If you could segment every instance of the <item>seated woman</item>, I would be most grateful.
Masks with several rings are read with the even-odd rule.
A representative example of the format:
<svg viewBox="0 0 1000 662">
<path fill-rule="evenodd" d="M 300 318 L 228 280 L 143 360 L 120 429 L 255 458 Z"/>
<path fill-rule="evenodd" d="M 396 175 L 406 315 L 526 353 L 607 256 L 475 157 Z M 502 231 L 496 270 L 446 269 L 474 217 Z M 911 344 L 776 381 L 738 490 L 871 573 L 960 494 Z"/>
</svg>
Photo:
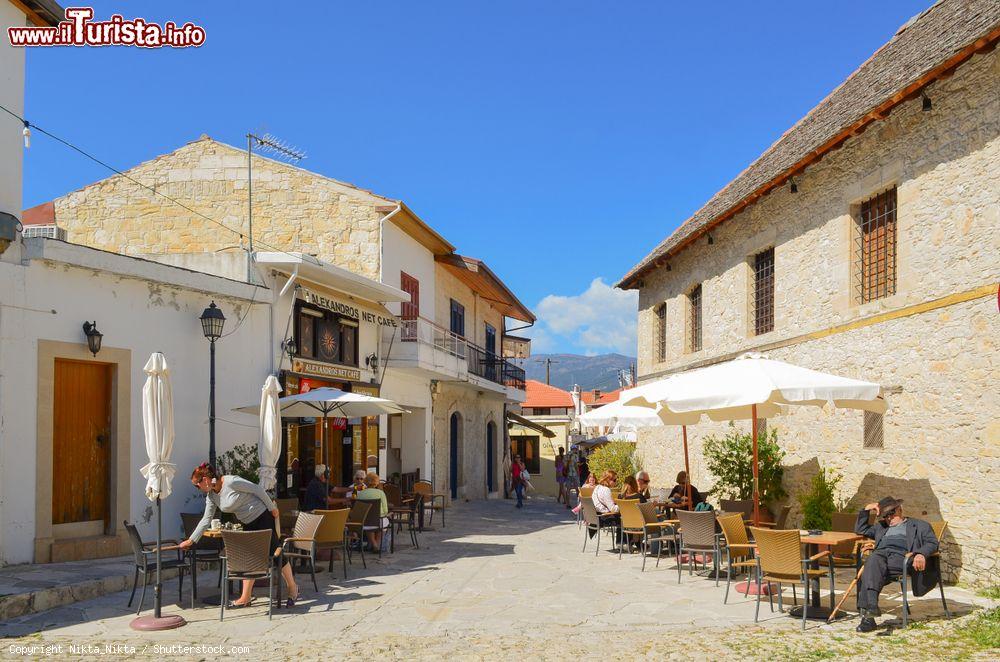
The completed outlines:
<svg viewBox="0 0 1000 662">
<path fill-rule="evenodd" d="M 382 532 L 385 528 L 389 526 L 388 516 L 388 504 L 386 495 L 384 491 L 378 488 L 380 480 L 377 474 L 373 472 L 370 472 L 364 476 L 363 482 L 366 488 L 357 493 L 358 500 L 379 500 L 380 504 L 379 508 L 381 525 L 378 531 L 368 531 L 367 535 L 370 546 L 374 550 L 380 549 Z"/>
<path fill-rule="evenodd" d="M 623 490 L 618 495 L 618 499 L 632 499 L 639 500 L 641 496 L 637 481 L 633 476 L 629 475 L 624 480 Z"/>
<path fill-rule="evenodd" d="M 685 471 L 680 471 L 677 476 L 677 483 L 670 492 L 669 499 L 672 503 L 674 508 L 689 510 L 694 510 L 698 504 L 705 501 L 700 493 L 694 486 L 690 486 L 691 498 L 689 504 L 687 495 L 688 487 L 688 478 Z"/>
<path fill-rule="evenodd" d="M 356 498 L 358 493 L 366 488 L 365 481 L 366 471 L 358 469 L 354 475 L 354 481 L 351 487 Z"/>
<path fill-rule="evenodd" d="M 610 469 L 605 471 L 595 488 L 592 497 L 593 502 L 598 514 L 617 513 L 619 509 L 613 498 L 612 491 L 616 484 L 617 478 L 617 473 Z"/>
<path fill-rule="evenodd" d="M 595 488 L 597 484 L 596 476 L 593 474 L 589 474 L 581 488 Z M 578 503 L 572 510 L 573 514 L 577 514 L 580 510 L 582 506 L 578 498 Z"/>
<path fill-rule="evenodd" d="M 197 543 L 210 523 L 217 510 L 235 515 L 246 531 L 271 531 L 270 551 L 272 555 L 281 547 L 275 529 L 275 520 L 279 515 L 278 509 L 265 490 L 260 486 L 235 475 L 218 475 L 215 469 L 207 463 L 202 463 L 192 472 L 191 483 L 206 495 L 204 515 L 189 539 L 178 544 L 181 549 L 187 549 Z M 293 607 L 299 595 L 299 589 L 294 579 L 291 566 L 282 558 L 281 573 L 288 590 L 287 606 Z M 243 608 L 251 603 L 254 580 L 243 580 L 242 595 L 226 608 Z"/>
</svg>

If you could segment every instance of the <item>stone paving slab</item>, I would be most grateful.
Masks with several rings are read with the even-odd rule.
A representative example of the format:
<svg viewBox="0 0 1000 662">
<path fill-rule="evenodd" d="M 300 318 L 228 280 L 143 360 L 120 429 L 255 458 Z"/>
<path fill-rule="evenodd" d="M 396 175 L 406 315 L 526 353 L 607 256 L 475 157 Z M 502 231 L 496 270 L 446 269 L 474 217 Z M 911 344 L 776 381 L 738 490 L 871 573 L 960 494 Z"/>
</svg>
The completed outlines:
<svg viewBox="0 0 1000 662">
<path fill-rule="evenodd" d="M 174 631 L 141 634 L 128 629 L 135 613 L 126 609 L 127 590 L 0 622 L 0 635 L 11 642 L 60 645 L 81 644 L 139 646 L 136 655 L 205 658 L 205 652 L 184 647 L 195 643 L 228 648 L 210 653 L 307 658 L 375 654 L 422 659 L 447 654 L 487 656 L 491 645 L 507 651 L 503 659 L 566 659 L 558 654 L 563 642 L 577 653 L 609 654 L 625 652 L 602 644 L 626 637 L 661 642 L 693 633 L 722 640 L 724 632 L 798 633 L 799 621 L 762 606 L 760 626 L 754 626 L 754 601 L 732 591 L 729 605 L 722 605 L 724 585 L 683 571 L 679 582 L 673 559 L 664 558 L 657 569 L 651 561 L 642 573 L 640 556 L 611 554 L 606 540 L 599 554 L 579 552 L 584 536 L 567 511 L 548 500 L 534 499 L 521 511 L 505 500 L 457 504 L 449 510 L 448 527 L 420 535 L 420 550 L 403 545 L 395 554 L 368 558 L 368 569 L 362 569 L 357 555 L 345 581 L 338 563 L 332 576 L 322 563 L 317 579 L 321 590 L 314 591 L 308 575 L 297 574 L 303 598 L 295 608 L 276 610 L 272 621 L 266 616 L 265 588 L 251 608 L 228 612 L 220 624 L 218 608 L 177 605 L 176 581 L 164 583 L 166 612 L 183 615 L 189 625 Z M 989 602 L 951 586 L 946 589 L 951 607 L 960 614 Z M 941 609 L 935 593 L 912 602 L 914 619 L 939 619 Z M 854 620 L 829 625 L 811 624 L 809 630 L 853 636 Z M 887 588 L 884 611 L 898 616 L 899 602 Z M 838 591 L 846 588 L 852 574 L 848 568 L 838 578 Z M 213 573 L 199 573 L 200 585 L 214 585 Z M 523 642 L 522 651 L 504 644 L 511 637 Z M 651 646 L 647 656 L 666 657 L 659 646 Z M 8 641 L 0 656 L 9 653 Z"/>
</svg>

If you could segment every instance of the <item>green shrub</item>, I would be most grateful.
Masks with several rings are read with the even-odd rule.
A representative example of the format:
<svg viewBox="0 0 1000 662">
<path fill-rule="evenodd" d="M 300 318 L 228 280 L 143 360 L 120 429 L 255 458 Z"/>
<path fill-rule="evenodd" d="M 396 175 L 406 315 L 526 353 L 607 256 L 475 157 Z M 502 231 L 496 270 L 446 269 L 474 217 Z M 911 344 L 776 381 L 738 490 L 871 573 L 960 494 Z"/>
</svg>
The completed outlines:
<svg viewBox="0 0 1000 662">
<path fill-rule="evenodd" d="M 708 470 L 717 478 L 712 494 L 718 499 L 749 499 L 753 498 L 752 449 L 752 433 L 741 431 L 731 422 L 729 430 L 724 436 L 707 436 L 702 447 Z M 782 485 L 784 451 L 778 446 L 776 429 L 766 432 L 758 431 L 759 485 L 761 504 L 766 505 L 781 499 L 787 495 Z"/>
<path fill-rule="evenodd" d="M 610 442 L 599 447 L 588 457 L 588 463 L 590 470 L 599 480 L 606 470 L 612 470 L 616 472 L 618 477 L 618 485 L 621 486 L 623 478 L 628 475 L 633 475 L 642 469 L 641 459 L 636 452 L 636 445 L 631 442 Z"/>
<path fill-rule="evenodd" d="M 835 472 L 821 468 L 819 472 L 813 477 L 809 491 L 799 495 L 798 499 L 803 513 L 803 528 L 810 529 L 830 530 L 832 525 L 832 514 L 837 511 L 835 496 L 836 488 L 843 477 Z"/>
<path fill-rule="evenodd" d="M 256 484 L 259 480 L 259 472 L 260 464 L 256 444 L 240 444 L 222 454 L 217 456 L 217 463 L 220 474 L 236 475 Z"/>
</svg>

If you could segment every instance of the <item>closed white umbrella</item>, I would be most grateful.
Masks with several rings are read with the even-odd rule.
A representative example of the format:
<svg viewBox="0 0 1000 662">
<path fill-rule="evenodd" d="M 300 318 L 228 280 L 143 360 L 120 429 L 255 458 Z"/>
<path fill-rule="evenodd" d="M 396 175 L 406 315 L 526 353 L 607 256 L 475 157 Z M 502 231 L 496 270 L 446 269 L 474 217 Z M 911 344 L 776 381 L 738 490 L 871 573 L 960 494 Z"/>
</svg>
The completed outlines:
<svg viewBox="0 0 1000 662">
<path fill-rule="evenodd" d="M 152 354 L 144 367 L 147 376 L 143 389 L 142 409 L 145 445 L 149 462 L 139 470 L 147 482 L 145 493 L 147 497 L 156 504 L 157 527 L 156 532 L 156 575 L 154 613 L 152 617 L 141 617 L 134 619 L 130 625 L 136 630 L 159 630 L 176 628 L 186 624 L 184 619 L 177 615 L 163 616 L 161 611 L 162 603 L 161 563 L 162 543 L 162 519 L 161 500 L 171 494 L 171 484 L 176 468 L 170 461 L 174 438 L 173 406 L 169 367 L 163 354 L 158 352 Z"/>
<path fill-rule="evenodd" d="M 281 388 L 277 379 L 273 375 L 269 375 L 262 388 L 261 401 L 259 409 L 260 433 L 258 448 L 258 454 L 260 462 L 259 479 L 260 486 L 267 490 L 275 489 L 276 484 L 277 464 L 281 450 L 281 417 L 279 407 L 279 395 Z"/>
<path fill-rule="evenodd" d="M 716 421 L 747 419 L 752 420 L 754 521 L 759 523 L 759 497 L 757 443 L 757 421 L 759 417 L 773 417 L 787 405 L 829 406 L 883 413 L 887 407 L 880 395 L 880 386 L 876 383 L 833 375 L 766 358 L 761 354 L 748 353 L 735 360 L 675 375 L 667 379 L 622 394 L 622 401 L 628 404 L 666 409 L 679 415 L 705 415 Z"/>
</svg>

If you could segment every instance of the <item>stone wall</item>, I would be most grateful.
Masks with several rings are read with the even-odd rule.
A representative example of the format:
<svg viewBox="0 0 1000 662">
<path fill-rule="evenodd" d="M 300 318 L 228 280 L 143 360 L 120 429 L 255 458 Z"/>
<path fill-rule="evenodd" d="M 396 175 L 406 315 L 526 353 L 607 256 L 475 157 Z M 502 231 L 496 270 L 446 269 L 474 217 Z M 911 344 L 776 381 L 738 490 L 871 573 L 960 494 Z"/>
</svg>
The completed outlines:
<svg viewBox="0 0 1000 662">
<path fill-rule="evenodd" d="M 883 450 L 862 448 L 863 418 L 861 412 L 798 411 L 770 422 L 788 454 L 786 484 L 797 519 L 796 499 L 820 464 L 844 474 L 840 496 L 854 507 L 888 494 L 906 500 L 910 515 L 949 520 L 944 555 L 949 576 L 973 582 L 996 582 L 1000 573 L 1000 486 L 1000 398 L 996 386 L 1000 317 L 997 313 L 996 292 L 1000 272 L 1000 56 L 996 51 L 974 57 L 952 76 L 929 86 L 933 109 L 924 113 L 919 98 L 903 105 L 796 178 L 799 192 L 792 194 L 787 186 L 770 194 L 712 232 L 713 244 L 702 238 L 645 280 L 639 302 L 639 371 L 643 381 L 746 350 L 763 349 L 773 358 L 843 375 L 874 380 L 890 389 Z M 852 244 L 857 203 L 892 186 L 897 186 L 898 260 L 896 294 L 859 306 L 852 295 Z M 775 328 L 762 336 L 752 336 L 750 257 L 772 245 L 775 249 Z M 641 433 L 640 448 L 656 484 L 668 485 L 681 465 L 680 430 L 668 429 Z M 686 353 L 687 291 L 700 282 L 703 289 L 703 351 Z M 692 471 L 695 484 L 704 490 L 712 486 L 700 453 L 704 435 L 723 431 L 725 423 L 690 427 Z M 663 301 L 667 307 L 667 360 L 657 361 L 657 307 Z"/>
<path fill-rule="evenodd" d="M 495 485 L 498 491 L 502 491 L 502 446 L 504 438 L 504 402 L 500 397 L 478 390 L 472 385 L 440 382 L 433 403 L 433 456 L 434 486 L 436 491 L 450 496 L 451 483 L 450 472 L 450 421 L 452 414 L 458 412 L 460 419 L 458 488 L 457 493 L 458 499 L 474 499 L 485 498 L 487 494 L 486 474 L 487 470 L 487 424 L 492 422 L 496 425 L 494 449 Z"/>
<path fill-rule="evenodd" d="M 207 216 L 212 222 L 120 176 L 111 177 L 55 200 L 56 221 L 67 230 L 68 241 L 131 255 L 216 251 L 246 245 L 238 233 L 247 234 L 247 152 L 204 137 L 126 171 L 129 176 Z M 255 155 L 253 159 L 253 232 L 256 250 L 285 250 L 312 253 L 329 262 L 376 280 L 379 276 L 379 222 L 391 200 L 305 170 Z M 217 221 L 237 232 L 225 229 L 212 221 Z"/>
<path fill-rule="evenodd" d="M 465 330 L 468 340 L 481 347 L 485 347 L 485 324 L 489 323 L 497 331 L 497 352 L 501 352 L 501 337 L 504 327 L 503 315 L 487 301 L 480 297 L 442 265 L 437 264 L 435 270 L 436 287 L 435 318 L 441 326 L 448 328 L 450 319 L 450 302 L 452 298 L 465 307 Z"/>
</svg>

